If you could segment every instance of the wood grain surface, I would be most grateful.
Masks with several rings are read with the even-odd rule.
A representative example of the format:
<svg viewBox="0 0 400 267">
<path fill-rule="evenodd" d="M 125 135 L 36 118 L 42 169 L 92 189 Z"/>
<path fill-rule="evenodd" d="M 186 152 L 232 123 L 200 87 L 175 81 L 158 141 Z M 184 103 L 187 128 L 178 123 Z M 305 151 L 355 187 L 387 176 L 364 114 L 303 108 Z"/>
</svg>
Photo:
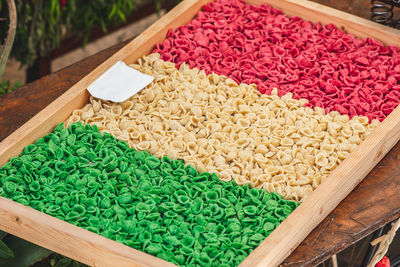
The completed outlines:
<svg viewBox="0 0 400 267">
<path fill-rule="evenodd" d="M 348 246 L 390 221 L 400 216 L 400 170 L 400 144 L 398 143 L 351 194 L 308 236 L 283 264 L 285 266 L 304 266 L 317 264 L 335 253 Z M 0 140 L 2 140 L 65 91 L 86 75 L 107 58 L 124 45 L 119 44 L 51 75 L 45 77 L 5 96 L 0 98 Z"/>
<path fill-rule="evenodd" d="M 371 15 L 370 11 L 371 5 L 371 0 L 313 0 L 311 1 L 315 2 L 346 12 L 366 19 L 370 19 Z"/>
</svg>

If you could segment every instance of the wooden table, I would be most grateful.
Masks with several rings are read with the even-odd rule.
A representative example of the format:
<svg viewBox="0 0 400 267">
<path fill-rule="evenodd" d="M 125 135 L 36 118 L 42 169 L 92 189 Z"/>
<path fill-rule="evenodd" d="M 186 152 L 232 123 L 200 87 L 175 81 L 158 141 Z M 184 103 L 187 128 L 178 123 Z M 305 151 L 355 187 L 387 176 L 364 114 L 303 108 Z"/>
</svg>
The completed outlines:
<svg viewBox="0 0 400 267">
<path fill-rule="evenodd" d="M 301 244 L 286 260 L 282 265 L 287 266 L 312 266 L 321 262 L 376 230 L 384 225 L 400 216 L 400 141 L 357 187 Z M 6 137 L 91 71 L 98 65 L 127 43 L 119 44 L 100 52 L 66 68 L 42 78 L 0 98 L 0 141 Z"/>
</svg>

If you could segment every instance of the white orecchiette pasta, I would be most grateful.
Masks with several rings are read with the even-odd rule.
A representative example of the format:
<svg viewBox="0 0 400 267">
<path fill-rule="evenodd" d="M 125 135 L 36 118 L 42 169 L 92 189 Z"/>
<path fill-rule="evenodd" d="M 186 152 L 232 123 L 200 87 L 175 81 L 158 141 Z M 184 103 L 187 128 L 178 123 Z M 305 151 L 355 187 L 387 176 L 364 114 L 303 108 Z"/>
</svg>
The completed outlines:
<svg viewBox="0 0 400 267">
<path fill-rule="evenodd" d="M 128 142 L 129 146 L 139 150 L 146 150 L 158 157 L 167 156 L 184 160 L 201 171 L 215 171 L 224 182 L 232 180 L 241 185 L 245 184 L 281 194 L 284 198 L 300 201 L 316 188 L 366 137 L 378 125 L 378 121 L 369 122 L 366 117 L 355 117 L 351 119 L 336 112 L 325 113 L 323 109 L 317 107 L 313 109 L 304 106 L 308 100 L 293 100 L 291 92 L 279 98 L 277 88 L 269 95 L 261 95 L 254 85 L 238 84 L 233 80 L 214 73 L 207 75 L 195 68 L 191 69 L 184 63 L 176 70 L 174 63 L 162 61 L 157 53 L 143 57 L 131 66 L 141 72 L 155 77 L 154 81 L 140 92 L 123 103 L 113 103 L 90 98 L 90 103 L 80 110 L 76 110 L 66 122 L 66 126 L 77 121 L 97 125 L 100 131 L 112 133 L 118 138 Z"/>
</svg>

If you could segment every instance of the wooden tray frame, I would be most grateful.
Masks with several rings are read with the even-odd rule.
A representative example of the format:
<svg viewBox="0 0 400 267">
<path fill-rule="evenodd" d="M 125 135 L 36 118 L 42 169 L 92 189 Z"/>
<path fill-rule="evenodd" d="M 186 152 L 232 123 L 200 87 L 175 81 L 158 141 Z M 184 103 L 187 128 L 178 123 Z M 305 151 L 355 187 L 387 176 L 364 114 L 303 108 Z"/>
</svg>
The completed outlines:
<svg viewBox="0 0 400 267">
<path fill-rule="evenodd" d="M 355 187 L 397 142 L 400 138 L 400 105 L 356 148 L 346 160 L 342 162 L 320 186 L 304 200 L 302 204 L 245 259 L 240 266 L 278 266 L 306 237 Z M 103 237 L 10 200 L 0 197 L 0 229 L 39 245 L 84 263 L 93 266 L 175 266 L 158 258 Z M 16 156 L 27 146 L 54 129 L 58 124 L 68 118 L 72 111 L 87 104 L 89 96 L 86 88 L 90 84 L 106 70 L 119 60 L 123 60 L 128 64 L 134 63 L 138 58 L 151 52 L 154 45 L 164 39 L 168 30 L 185 24 L 192 20 L 201 7 L 212 0 L 185 0 L 176 7 L 63 94 L 21 127 L 0 143 L 0 166 L 5 164 L 11 157 Z M 368 37 L 379 40 L 387 45 L 400 45 L 400 31 L 306 0 L 245 0 L 251 4 L 267 3 L 282 10 L 285 14 L 324 24 L 332 23 L 349 33 L 363 38 Z"/>
</svg>

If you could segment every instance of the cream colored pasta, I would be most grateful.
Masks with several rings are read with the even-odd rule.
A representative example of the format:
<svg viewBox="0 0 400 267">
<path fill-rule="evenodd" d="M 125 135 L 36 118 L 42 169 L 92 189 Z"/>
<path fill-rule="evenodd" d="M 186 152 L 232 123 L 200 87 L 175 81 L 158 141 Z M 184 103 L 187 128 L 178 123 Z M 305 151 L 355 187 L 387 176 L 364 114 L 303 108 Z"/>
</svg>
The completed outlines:
<svg viewBox="0 0 400 267">
<path fill-rule="evenodd" d="M 228 181 L 234 179 L 237 184 L 245 184 L 282 194 L 284 198 L 300 201 L 318 186 L 365 138 L 377 125 L 379 121 L 374 121 L 370 124 L 366 117 L 355 117 L 351 119 L 336 112 L 325 113 L 323 109 L 303 107 L 307 100 L 295 100 L 290 93 L 279 98 L 277 89 L 270 95 L 262 95 L 256 90 L 255 85 L 237 84 L 231 79 L 215 74 L 207 75 L 197 69 L 191 69 L 183 63 L 178 70 L 173 63 L 162 61 L 157 53 L 140 59 L 132 67 L 155 78 L 153 82 L 139 93 L 123 103 L 112 103 L 91 98 L 90 103 L 80 110 L 76 110 L 66 122 L 67 126 L 76 121 L 97 125 L 101 131 L 111 133 L 121 140 L 127 141 L 130 146 L 139 150 L 147 150 L 158 157 L 167 156 L 184 160 L 202 171 L 216 172 L 221 180 Z"/>
</svg>

